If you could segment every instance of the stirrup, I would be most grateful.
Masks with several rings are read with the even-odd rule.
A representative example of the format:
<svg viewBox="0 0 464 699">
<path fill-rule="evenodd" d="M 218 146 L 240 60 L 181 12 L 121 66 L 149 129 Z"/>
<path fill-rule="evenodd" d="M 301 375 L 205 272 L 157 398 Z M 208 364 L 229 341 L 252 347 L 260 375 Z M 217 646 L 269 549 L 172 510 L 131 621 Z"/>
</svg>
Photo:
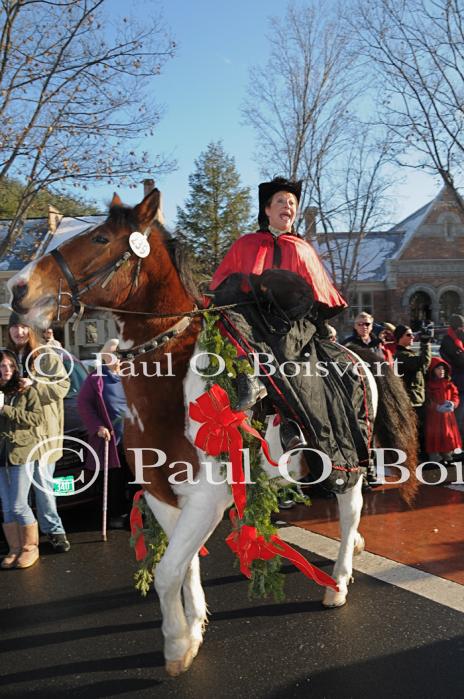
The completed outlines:
<svg viewBox="0 0 464 699">
<path fill-rule="evenodd" d="M 286 452 L 305 447 L 307 446 L 307 442 L 299 425 L 295 420 L 290 419 L 286 419 L 281 422 L 280 429 L 280 440 L 283 451 Z"/>
</svg>

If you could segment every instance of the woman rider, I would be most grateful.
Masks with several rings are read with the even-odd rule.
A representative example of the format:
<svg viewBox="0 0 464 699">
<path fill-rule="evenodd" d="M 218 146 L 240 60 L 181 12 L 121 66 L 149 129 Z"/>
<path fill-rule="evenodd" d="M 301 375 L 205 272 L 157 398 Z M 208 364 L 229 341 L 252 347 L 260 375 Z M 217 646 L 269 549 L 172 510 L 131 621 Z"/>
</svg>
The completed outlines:
<svg viewBox="0 0 464 699">
<path fill-rule="evenodd" d="M 348 304 L 335 288 L 312 246 L 293 231 L 303 184 L 279 177 L 259 185 L 259 231 L 242 236 L 235 242 L 214 274 L 211 286 L 216 302 L 228 302 L 252 296 L 256 300 L 264 290 L 265 301 L 256 316 L 252 306 L 246 306 L 239 312 L 228 312 L 222 315 L 223 326 L 235 345 L 240 347 L 239 356 L 245 356 L 254 350 L 263 351 L 263 342 L 269 344 L 279 364 L 292 358 L 315 366 L 317 360 L 348 364 L 353 364 L 343 348 L 328 342 L 325 320 L 341 312 Z M 266 387 L 256 377 L 244 372 L 238 375 L 238 409 L 247 409 L 268 392 L 286 417 L 293 418 L 284 422 L 283 447 L 303 446 L 306 442 L 299 429 L 301 423 L 310 437 L 310 446 L 319 448 L 341 467 L 367 460 L 366 436 L 339 437 L 339 430 L 360 432 L 354 425 L 362 415 L 361 403 L 366 404 L 359 376 L 354 378 L 350 370 L 341 378 L 332 366 L 327 377 L 293 378 L 282 386 L 277 371 L 272 378 L 260 375 Z M 277 299 L 278 316 L 286 300 L 298 298 L 297 311 L 287 305 L 282 323 L 275 334 L 275 317 L 263 319 L 263 308 Z M 283 387 L 286 399 L 291 394 L 290 405 L 285 406 L 277 397 Z M 290 293 L 296 280 L 300 282 L 299 295 Z M 336 444 L 341 440 L 346 448 L 339 449 Z M 354 409 L 352 404 L 353 394 L 357 393 Z M 302 295 L 306 295 L 307 303 L 302 305 Z M 344 405 L 334 410 L 336 402 Z M 301 393 L 307 394 L 301 402 Z"/>
</svg>

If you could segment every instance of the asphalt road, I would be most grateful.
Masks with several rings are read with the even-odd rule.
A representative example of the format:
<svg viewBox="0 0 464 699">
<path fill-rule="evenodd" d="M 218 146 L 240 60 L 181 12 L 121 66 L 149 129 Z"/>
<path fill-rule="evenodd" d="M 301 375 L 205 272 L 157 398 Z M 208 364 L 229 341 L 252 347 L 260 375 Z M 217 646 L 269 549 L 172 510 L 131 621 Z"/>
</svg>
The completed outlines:
<svg viewBox="0 0 464 699">
<path fill-rule="evenodd" d="M 107 544 L 99 541 L 98 522 L 88 509 L 64 515 L 73 549 L 67 554 L 53 554 L 44 543 L 40 562 L 30 570 L 5 571 L 0 573 L 0 697 L 76 697 L 245 698 L 287 699 L 295 696 L 314 699 L 451 698 L 464 696 L 464 614 L 358 573 L 346 607 L 336 610 L 325 610 L 320 606 L 321 590 L 288 565 L 285 569 L 287 598 L 285 604 L 247 599 L 247 582 L 233 566 L 232 555 L 223 541 L 230 528 L 225 520 L 209 543 L 210 556 L 202 560 L 204 584 L 211 615 L 204 645 L 190 670 L 179 678 L 169 678 L 164 674 L 160 612 L 155 592 L 144 599 L 132 588 L 132 576 L 135 566 L 126 531 L 111 531 Z M 329 571 L 332 563 L 312 555 L 310 561 Z"/>
</svg>

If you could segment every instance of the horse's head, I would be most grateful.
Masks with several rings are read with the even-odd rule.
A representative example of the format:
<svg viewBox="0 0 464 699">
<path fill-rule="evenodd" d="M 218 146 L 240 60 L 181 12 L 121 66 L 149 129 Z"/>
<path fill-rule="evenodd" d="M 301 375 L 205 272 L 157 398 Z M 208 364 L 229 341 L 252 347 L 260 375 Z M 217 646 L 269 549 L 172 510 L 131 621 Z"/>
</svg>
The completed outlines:
<svg viewBox="0 0 464 699">
<path fill-rule="evenodd" d="M 155 282 L 162 288 L 166 276 L 170 273 L 171 295 L 173 282 L 172 263 L 167 245 L 167 239 L 160 221 L 160 192 L 154 188 L 135 208 L 124 207 L 119 197 L 115 194 L 111 203 L 108 217 L 104 223 L 84 232 L 59 246 L 56 250 L 31 263 L 9 281 L 14 311 L 24 316 L 27 321 L 39 326 L 45 326 L 57 321 L 66 321 L 81 304 L 92 306 L 132 309 L 145 306 L 141 294 L 151 293 L 152 311 L 155 306 Z M 144 257 L 144 250 L 148 246 L 151 251 Z"/>
</svg>

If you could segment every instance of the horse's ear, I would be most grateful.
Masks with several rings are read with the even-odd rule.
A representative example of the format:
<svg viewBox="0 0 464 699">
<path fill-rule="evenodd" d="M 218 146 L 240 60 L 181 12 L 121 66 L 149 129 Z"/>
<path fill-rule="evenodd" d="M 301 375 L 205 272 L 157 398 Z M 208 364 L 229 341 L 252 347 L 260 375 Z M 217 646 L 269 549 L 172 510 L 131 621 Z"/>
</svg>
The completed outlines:
<svg viewBox="0 0 464 699">
<path fill-rule="evenodd" d="M 123 206 L 123 204 L 119 196 L 115 191 L 113 194 L 113 196 L 110 204 L 110 208 L 112 208 L 116 206 Z"/>
<path fill-rule="evenodd" d="M 149 192 L 139 204 L 134 208 L 134 212 L 141 227 L 146 227 L 155 220 L 162 222 L 161 205 L 161 192 L 155 188 Z"/>
</svg>

